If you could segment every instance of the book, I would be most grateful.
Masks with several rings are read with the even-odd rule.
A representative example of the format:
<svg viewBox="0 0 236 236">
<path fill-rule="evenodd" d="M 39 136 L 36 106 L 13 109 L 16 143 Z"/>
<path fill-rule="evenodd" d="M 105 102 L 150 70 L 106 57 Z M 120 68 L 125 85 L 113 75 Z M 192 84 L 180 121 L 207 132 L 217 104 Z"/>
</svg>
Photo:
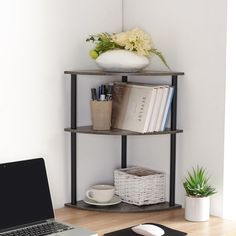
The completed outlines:
<svg viewBox="0 0 236 236">
<path fill-rule="evenodd" d="M 153 106 L 155 100 L 156 92 L 155 86 L 147 86 L 135 84 L 121 83 L 115 83 L 113 90 L 113 98 L 112 121 L 112 127 L 115 128 L 129 130 L 137 132 L 144 133 L 148 131 L 148 127 L 152 112 Z"/>
<path fill-rule="evenodd" d="M 151 106 L 151 115 L 150 120 L 147 121 L 148 125 L 148 128 L 144 130 L 146 131 L 144 132 L 154 132 L 156 127 L 156 124 L 159 112 L 160 112 L 160 106 L 164 90 L 163 89 L 167 87 L 169 88 L 169 85 L 164 84 L 160 85 L 154 84 L 149 84 L 137 82 L 128 82 L 128 84 L 139 86 L 146 86 L 155 88 L 156 92 L 155 99 Z M 162 110 L 161 113 L 163 112 Z"/>
<path fill-rule="evenodd" d="M 166 104 L 164 111 L 164 113 L 162 121 L 160 128 L 160 131 L 164 131 L 164 130 L 166 126 L 167 120 L 171 105 L 174 92 L 174 87 L 170 87 L 169 90 L 169 91 Z"/>
<path fill-rule="evenodd" d="M 155 130 L 157 132 L 161 131 L 160 130 L 161 124 L 163 119 L 164 111 L 166 104 L 169 91 L 169 86 L 165 86 L 163 89 L 163 93 L 160 105 L 159 112 L 157 118 Z"/>
<path fill-rule="evenodd" d="M 147 85 L 143 84 L 142 86 L 146 86 L 151 87 L 154 89 L 153 92 L 154 93 L 152 99 L 150 103 L 149 110 L 147 117 L 147 118 L 145 125 L 145 129 L 144 127 L 145 132 L 153 132 L 155 131 L 155 127 L 154 123 L 151 129 L 151 121 L 153 124 L 153 120 L 157 120 L 156 119 L 158 113 L 155 113 L 159 111 L 159 104 L 155 104 L 160 101 L 161 101 L 161 96 L 163 96 L 159 93 L 162 93 L 163 86 L 161 85 L 153 85 L 149 84 Z M 158 109 L 155 109 L 156 108 Z"/>
<path fill-rule="evenodd" d="M 148 129 L 149 132 L 154 132 L 155 130 L 156 125 L 157 121 L 158 114 L 160 109 L 160 105 L 163 94 L 163 88 L 165 87 L 161 86 L 160 87 L 156 89 L 156 96 L 152 111 L 152 113 Z"/>
<path fill-rule="evenodd" d="M 144 133 L 149 132 L 149 130 L 148 129 L 152 114 L 154 104 L 156 97 L 157 92 L 155 91 L 158 89 L 154 88 L 153 87 L 151 98 L 149 104 L 146 118 L 144 128 Z"/>
</svg>

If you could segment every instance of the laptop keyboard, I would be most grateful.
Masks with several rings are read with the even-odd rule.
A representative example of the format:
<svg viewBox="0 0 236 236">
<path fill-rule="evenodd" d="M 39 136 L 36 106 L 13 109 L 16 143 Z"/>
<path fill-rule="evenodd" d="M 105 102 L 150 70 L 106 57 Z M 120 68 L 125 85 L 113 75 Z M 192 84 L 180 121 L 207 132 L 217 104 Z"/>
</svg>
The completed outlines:
<svg viewBox="0 0 236 236">
<path fill-rule="evenodd" d="M 73 227 L 56 222 L 48 222 L 50 223 L 46 223 L 35 225 L 36 226 L 31 226 L 24 228 L 4 233 L 0 233 L 0 236 L 40 236 L 49 235 L 55 233 L 61 232 L 67 230 L 73 229 Z"/>
</svg>

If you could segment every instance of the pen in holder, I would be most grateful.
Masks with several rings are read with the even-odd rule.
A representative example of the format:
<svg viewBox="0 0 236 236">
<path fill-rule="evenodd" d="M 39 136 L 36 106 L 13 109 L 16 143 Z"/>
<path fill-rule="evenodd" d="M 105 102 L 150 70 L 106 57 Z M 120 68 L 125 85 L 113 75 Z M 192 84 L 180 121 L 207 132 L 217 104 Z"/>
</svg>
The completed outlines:
<svg viewBox="0 0 236 236">
<path fill-rule="evenodd" d="M 101 101 L 93 100 L 95 101 L 91 101 L 90 106 L 91 104 L 91 113 L 93 129 L 96 130 L 110 130 L 111 126 L 111 122 L 112 106 L 112 102 L 111 100 L 105 101 Z"/>
</svg>

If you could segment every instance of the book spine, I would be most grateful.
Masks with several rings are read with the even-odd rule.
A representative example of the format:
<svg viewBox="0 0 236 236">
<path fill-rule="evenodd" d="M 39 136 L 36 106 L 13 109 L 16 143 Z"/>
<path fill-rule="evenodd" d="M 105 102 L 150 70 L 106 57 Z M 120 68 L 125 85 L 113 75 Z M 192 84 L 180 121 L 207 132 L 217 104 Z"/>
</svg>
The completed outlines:
<svg viewBox="0 0 236 236">
<path fill-rule="evenodd" d="M 167 119 L 171 104 L 174 92 L 174 88 L 172 87 L 170 87 L 168 96 L 165 108 L 163 117 L 160 129 L 160 131 L 164 131 L 166 125 Z"/>
<path fill-rule="evenodd" d="M 146 118 L 143 132 L 145 133 L 149 131 L 148 129 L 150 122 L 153 109 L 155 101 L 156 95 L 156 89 L 153 89 L 151 99 L 149 103 L 149 104 L 148 110 Z"/>
<path fill-rule="evenodd" d="M 157 120 L 155 131 L 158 132 L 160 131 L 160 128 L 164 113 L 165 106 L 166 104 L 169 91 L 169 87 L 165 87 L 163 93 L 163 95 L 162 100 L 160 105 L 160 109 Z"/>
<path fill-rule="evenodd" d="M 148 129 L 149 132 L 154 132 L 155 130 L 155 128 L 156 124 L 159 111 L 162 98 L 164 89 L 164 87 L 158 87 L 156 93 L 157 93 L 156 96 L 154 104 L 151 118 Z"/>
</svg>

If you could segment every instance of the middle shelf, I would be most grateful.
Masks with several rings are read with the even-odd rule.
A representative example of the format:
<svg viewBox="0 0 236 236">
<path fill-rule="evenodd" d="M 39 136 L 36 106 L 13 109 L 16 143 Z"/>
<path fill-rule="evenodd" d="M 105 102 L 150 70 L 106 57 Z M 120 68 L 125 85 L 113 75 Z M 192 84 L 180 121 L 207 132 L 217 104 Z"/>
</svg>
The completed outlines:
<svg viewBox="0 0 236 236">
<path fill-rule="evenodd" d="M 181 129 L 172 130 L 170 129 L 165 129 L 164 131 L 158 132 L 143 133 L 135 132 L 127 130 L 116 129 L 106 130 L 93 130 L 92 126 L 80 126 L 75 129 L 69 128 L 65 128 L 64 130 L 68 132 L 75 133 L 93 134 L 104 135 L 159 135 L 172 134 L 181 133 L 184 131 Z"/>
</svg>

